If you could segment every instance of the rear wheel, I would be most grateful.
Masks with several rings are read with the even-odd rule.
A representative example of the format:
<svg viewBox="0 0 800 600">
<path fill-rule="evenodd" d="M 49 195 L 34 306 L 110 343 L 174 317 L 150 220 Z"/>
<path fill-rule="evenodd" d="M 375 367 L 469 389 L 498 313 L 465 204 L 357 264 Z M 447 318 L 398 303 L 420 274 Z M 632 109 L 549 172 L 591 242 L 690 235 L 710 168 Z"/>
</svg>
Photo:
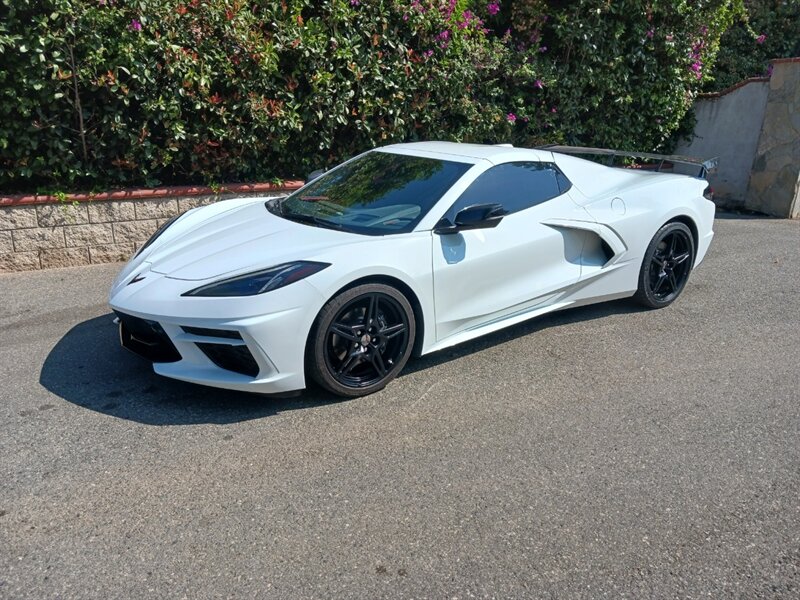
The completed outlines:
<svg viewBox="0 0 800 600">
<path fill-rule="evenodd" d="M 413 349 L 416 326 L 412 307 L 404 295 L 393 287 L 381 284 L 365 284 L 345 291 L 332 299 L 321 310 L 310 338 L 307 354 L 307 372 L 322 387 L 338 395 L 349 397 L 363 396 L 382 389 L 403 369 Z"/>
<path fill-rule="evenodd" d="M 684 289 L 693 265 L 695 256 L 695 248 L 691 231 L 685 224 L 678 222 L 669 222 L 659 229 L 647 248 L 640 272 L 638 289 L 634 297 L 636 301 L 651 308 L 663 308 L 674 302 Z"/>
</svg>

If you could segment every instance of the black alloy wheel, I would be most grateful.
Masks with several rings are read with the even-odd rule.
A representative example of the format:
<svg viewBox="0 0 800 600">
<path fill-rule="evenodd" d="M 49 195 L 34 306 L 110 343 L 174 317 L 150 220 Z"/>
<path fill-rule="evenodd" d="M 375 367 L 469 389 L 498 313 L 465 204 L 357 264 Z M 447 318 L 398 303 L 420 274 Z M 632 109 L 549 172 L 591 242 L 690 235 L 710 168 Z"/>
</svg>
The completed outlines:
<svg viewBox="0 0 800 600">
<path fill-rule="evenodd" d="M 307 354 L 307 369 L 312 378 L 324 388 L 341 396 L 354 397 L 366 395 L 381 389 L 398 374 L 408 360 L 414 345 L 416 325 L 412 307 L 404 295 L 394 288 L 381 284 L 366 284 L 347 290 L 327 303 L 320 313 L 312 333 Z"/>
<path fill-rule="evenodd" d="M 648 246 L 640 272 L 638 289 L 634 297 L 639 303 L 652 308 L 661 308 L 669 305 L 680 295 L 687 282 L 694 263 L 695 255 L 695 248 L 691 230 L 682 222 L 670 222 L 661 227 Z"/>
</svg>

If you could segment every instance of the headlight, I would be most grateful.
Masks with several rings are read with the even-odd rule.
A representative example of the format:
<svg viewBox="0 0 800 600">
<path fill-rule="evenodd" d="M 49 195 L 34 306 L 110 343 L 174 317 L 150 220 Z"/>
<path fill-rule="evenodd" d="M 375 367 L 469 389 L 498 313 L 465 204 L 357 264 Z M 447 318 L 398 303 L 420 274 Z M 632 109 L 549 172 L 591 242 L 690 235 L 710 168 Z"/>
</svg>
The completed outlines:
<svg viewBox="0 0 800 600">
<path fill-rule="evenodd" d="M 280 288 L 305 278 L 326 268 L 331 264 L 308 261 L 298 261 L 282 264 L 271 268 L 223 280 L 202 286 L 182 294 L 182 296 L 199 296 L 214 297 L 237 296 L 250 296 L 260 294 Z"/>
<path fill-rule="evenodd" d="M 141 246 L 134 256 L 135 257 L 139 255 L 173 224 L 181 215 L 179 215 L 170 219 L 161 225 L 156 231 L 148 240 L 143 246 Z"/>
</svg>

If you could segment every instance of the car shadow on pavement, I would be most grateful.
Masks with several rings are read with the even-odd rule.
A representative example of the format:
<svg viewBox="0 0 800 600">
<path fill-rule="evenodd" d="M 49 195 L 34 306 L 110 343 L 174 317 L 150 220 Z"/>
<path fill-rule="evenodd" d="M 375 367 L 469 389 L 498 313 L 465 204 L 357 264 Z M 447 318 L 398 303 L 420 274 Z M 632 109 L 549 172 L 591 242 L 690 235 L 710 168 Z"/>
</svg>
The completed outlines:
<svg viewBox="0 0 800 600">
<path fill-rule="evenodd" d="M 403 373 L 408 374 L 434 367 L 437 365 L 500 345 L 551 327 L 594 320 L 617 314 L 632 314 L 649 310 L 636 304 L 630 299 L 623 299 L 553 312 L 497 331 L 475 339 L 416 359 L 409 362 Z"/>
<path fill-rule="evenodd" d="M 255 394 L 214 388 L 187 383 L 159 376 L 153 372 L 151 364 L 121 347 L 116 327 L 112 322 L 114 315 L 109 313 L 80 323 L 68 331 L 56 344 L 47 356 L 40 372 L 39 382 L 46 389 L 69 402 L 85 408 L 120 418 L 151 425 L 227 424 L 274 415 L 285 411 L 309 408 L 338 401 L 336 397 L 317 390 L 294 397 L 260 396 Z"/>
<path fill-rule="evenodd" d="M 78 406 L 116 417 L 151 425 L 227 424 L 265 417 L 292 410 L 307 409 L 343 400 L 313 386 L 296 397 L 264 396 L 185 383 L 156 375 L 148 362 L 121 348 L 111 313 L 79 323 L 67 332 L 57 343 L 46 358 L 40 373 L 40 384 L 54 394 Z M 404 374 L 415 373 L 530 334 L 549 327 L 644 310 L 627 300 L 623 300 L 557 312 L 510 327 L 463 344 L 412 360 L 406 366 Z M 395 385 L 402 384 L 402 376 Z"/>
<path fill-rule="evenodd" d="M 715 220 L 781 220 L 781 218 L 743 209 L 735 211 L 731 210 L 721 210 L 719 208 L 715 214 Z"/>
</svg>

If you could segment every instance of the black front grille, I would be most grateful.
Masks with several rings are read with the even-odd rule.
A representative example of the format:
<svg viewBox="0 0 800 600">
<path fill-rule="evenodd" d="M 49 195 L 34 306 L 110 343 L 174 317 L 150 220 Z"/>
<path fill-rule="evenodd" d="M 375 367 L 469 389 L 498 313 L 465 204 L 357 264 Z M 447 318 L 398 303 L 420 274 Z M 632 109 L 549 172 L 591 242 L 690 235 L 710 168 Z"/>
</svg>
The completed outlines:
<svg viewBox="0 0 800 600">
<path fill-rule="evenodd" d="M 150 361 L 159 363 L 178 362 L 182 357 L 168 336 L 159 323 L 115 311 L 120 321 L 120 338 L 122 346 Z"/>
<path fill-rule="evenodd" d="M 182 326 L 183 331 L 189 334 L 200 336 L 209 337 L 224 338 L 242 340 L 241 336 L 238 331 L 228 330 L 223 330 L 186 326 Z"/>
<path fill-rule="evenodd" d="M 196 343 L 197 346 L 214 364 L 223 369 L 254 377 L 258 374 L 259 370 L 258 365 L 246 345 L 241 345 L 235 346 L 223 344 L 201 343 Z"/>
</svg>

